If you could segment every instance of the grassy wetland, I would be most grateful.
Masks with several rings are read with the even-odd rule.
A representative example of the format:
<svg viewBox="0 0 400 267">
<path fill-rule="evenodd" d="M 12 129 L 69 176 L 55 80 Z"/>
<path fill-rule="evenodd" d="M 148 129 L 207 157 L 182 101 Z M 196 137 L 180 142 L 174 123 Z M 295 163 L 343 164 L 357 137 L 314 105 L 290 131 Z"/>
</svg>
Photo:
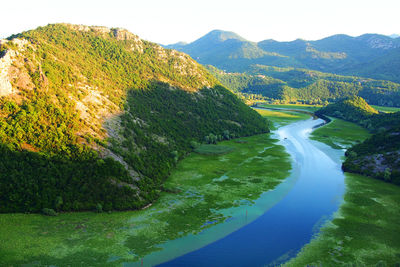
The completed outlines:
<svg viewBox="0 0 400 267">
<path fill-rule="evenodd" d="M 389 107 L 381 106 L 371 105 L 372 107 L 381 112 L 390 113 L 396 112 L 400 111 L 400 108 L 398 107 Z"/>
<path fill-rule="evenodd" d="M 260 107 L 277 109 L 296 110 L 300 110 L 304 111 L 313 112 L 317 110 L 323 106 L 316 105 L 298 104 L 260 104 Z"/>
<path fill-rule="evenodd" d="M 278 129 L 278 128 L 289 124 L 300 120 L 304 120 L 310 118 L 310 115 L 293 111 L 287 110 L 281 109 L 283 110 L 273 110 L 261 108 L 255 108 L 256 111 L 262 116 L 268 118 L 268 120 L 273 124 L 269 127 L 273 129 Z"/>
<path fill-rule="evenodd" d="M 394 266 L 400 263 L 400 228 L 398 223 L 400 219 L 400 187 L 374 179 L 353 174 L 346 174 L 346 193 L 344 197 L 344 201 L 333 220 L 323 227 L 320 232 L 310 243 L 305 246 L 297 256 L 286 264 L 288 266 L 342 266 L 346 264 L 349 266 Z"/>
<path fill-rule="evenodd" d="M 177 239 L 190 235 L 197 235 L 211 227 L 234 219 L 231 215 L 235 209 L 244 216 L 245 210 L 249 207 L 265 192 L 272 189 L 288 176 L 290 168 L 290 159 L 282 146 L 276 144 L 277 140 L 271 138 L 269 134 L 255 136 L 222 142 L 216 146 L 223 146 L 223 154 L 206 155 L 195 152 L 180 162 L 166 182 L 160 199 L 150 207 L 144 210 L 128 212 L 96 213 L 89 212 L 71 213 L 62 213 L 54 218 L 36 214 L 0 214 L 0 265 L 18 265 L 22 264 L 67 266 L 88 265 L 92 266 L 97 265 L 119 266 L 125 262 L 134 262 L 153 252 L 162 250 L 169 240 Z"/>
<path fill-rule="evenodd" d="M 332 121 L 322 127 L 315 129 L 312 133 L 310 137 L 312 139 L 326 144 L 330 146 L 335 149 L 347 148 L 356 143 L 361 142 L 370 136 L 370 133 L 364 128 L 356 124 L 339 119 L 332 118 L 331 117 Z"/>
</svg>

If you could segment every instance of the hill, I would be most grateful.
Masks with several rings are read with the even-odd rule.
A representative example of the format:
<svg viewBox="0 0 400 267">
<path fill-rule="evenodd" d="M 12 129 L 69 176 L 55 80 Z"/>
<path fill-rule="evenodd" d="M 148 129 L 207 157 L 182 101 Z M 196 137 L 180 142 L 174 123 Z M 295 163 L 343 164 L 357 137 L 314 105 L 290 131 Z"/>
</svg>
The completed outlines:
<svg viewBox="0 0 400 267">
<path fill-rule="evenodd" d="M 45 208 L 65 211 L 76 210 L 120 210 L 140 208 L 155 200 L 159 195 L 163 182 L 178 160 L 191 151 L 194 143 L 200 142 L 211 133 L 221 139 L 268 132 L 266 121 L 218 83 L 206 70 L 187 55 L 176 51 L 164 49 L 158 45 L 143 40 L 126 30 L 65 24 L 54 24 L 16 35 L 1 41 L 0 110 L 0 212 L 37 212 Z"/>
<path fill-rule="evenodd" d="M 343 165 L 343 170 L 346 171 L 358 173 L 369 176 L 389 182 L 400 185 L 400 128 L 397 123 L 397 126 L 388 130 L 385 130 L 373 135 L 368 139 L 363 142 L 352 147 L 346 152 L 346 159 Z"/>
<path fill-rule="evenodd" d="M 335 103 L 330 104 L 316 111 L 315 114 L 318 116 L 330 116 L 339 118 L 348 121 L 353 122 L 359 125 L 364 127 L 373 132 L 377 132 L 390 129 L 400 124 L 400 112 L 388 113 L 380 113 L 372 107 L 361 97 L 353 96 L 354 97 L 345 98 Z"/>
<path fill-rule="evenodd" d="M 391 183 L 400 184 L 400 127 L 400 112 L 392 113 L 379 113 L 365 102 L 361 97 L 352 97 L 327 106 L 314 113 L 318 115 L 332 116 L 356 123 L 370 130 L 375 133 L 370 138 L 359 144 L 353 146 L 346 151 L 346 159 L 342 166 L 343 170 L 361 174 L 384 180 Z"/>
<path fill-rule="evenodd" d="M 284 103 L 297 102 L 311 104 L 315 103 L 319 104 L 323 104 L 327 102 L 333 102 L 339 99 L 356 95 L 363 97 L 371 104 L 389 106 L 400 106 L 400 84 L 387 81 L 383 81 L 363 78 L 352 76 L 345 76 L 326 73 L 304 69 L 271 67 L 262 65 L 254 65 L 249 69 L 247 73 L 231 73 L 222 71 L 214 67 L 207 65 L 206 67 L 220 82 L 233 91 L 249 97 L 255 96 L 259 99 L 265 99 L 271 101 L 279 101 Z"/>
<path fill-rule="evenodd" d="M 319 116 L 323 115 L 336 117 L 341 119 L 359 124 L 363 126 L 368 127 L 369 119 L 374 115 L 378 114 L 378 111 L 369 105 L 363 98 L 354 96 L 355 97 L 346 98 L 322 108 L 315 112 L 316 115 Z"/>
<path fill-rule="evenodd" d="M 361 75 L 365 77 L 380 79 L 386 79 L 396 82 L 400 82 L 396 67 L 398 64 L 397 59 L 400 52 L 400 38 L 392 38 L 388 36 L 376 34 L 365 34 L 357 37 L 353 37 L 341 34 L 314 41 L 310 41 L 299 39 L 289 42 L 280 42 L 273 40 L 265 40 L 257 43 L 246 40 L 233 33 L 221 31 L 213 31 L 203 37 L 191 43 L 184 45 L 170 45 L 165 47 L 176 49 L 187 53 L 203 64 L 209 64 L 229 72 L 245 72 L 253 65 L 257 64 L 261 65 L 281 67 L 303 68 L 308 69 L 345 75 Z M 366 64 L 369 67 L 363 68 Z"/>
</svg>

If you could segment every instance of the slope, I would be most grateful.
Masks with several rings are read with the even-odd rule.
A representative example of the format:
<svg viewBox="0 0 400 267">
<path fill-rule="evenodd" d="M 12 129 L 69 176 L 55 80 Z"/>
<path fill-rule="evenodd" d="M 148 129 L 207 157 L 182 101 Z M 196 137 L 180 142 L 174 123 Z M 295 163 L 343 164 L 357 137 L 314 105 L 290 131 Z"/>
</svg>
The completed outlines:
<svg viewBox="0 0 400 267">
<path fill-rule="evenodd" d="M 202 67 L 185 54 L 163 48 L 155 44 L 143 40 L 126 30 L 65 24 L 54 24 L 16 35 L 1 41 L 0 109 L 0 141 L 1 145 L 0 184 L 0 212 L 37 212 L 44 208 L 51 208 L 62 211 L 99 209 L 110 210 L 137 209 L 157 199 L 163 182 L 178 160 L 191 150 L 191 141 L 200 142 L 211 133 L 218 136 L 229 130 L 230 137 L 250 135 L 269 131 L 265 120 L 225 89 Z"/>
</svg>

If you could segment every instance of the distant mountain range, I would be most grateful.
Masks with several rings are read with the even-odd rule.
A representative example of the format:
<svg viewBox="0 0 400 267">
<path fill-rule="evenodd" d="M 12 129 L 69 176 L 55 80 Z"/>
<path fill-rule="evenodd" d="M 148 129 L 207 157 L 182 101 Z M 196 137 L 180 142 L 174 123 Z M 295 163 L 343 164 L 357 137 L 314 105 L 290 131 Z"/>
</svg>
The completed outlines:
<svg viewBox="0 0 400 267">
<path fill-rule="evenodd" d="M 366 34 L 356 37 L 340 34 L 331 36 L 320 40 L 310 41 L 299 39 L 289 42 L 281 42 L 269 39 L 257 43 L 249 41 L 235 33 L 219 30 L 214 30 L 190 44 L 180 43 L 164 46 L 187 53 L 200 63 L 209 64 L 229 72 L 247 72 L 254 64 L 271 66 L 303 68 L 339 74 L 354 75 L 400 82 L 400 38 L 395 36 L 388 36 L 376 34 Z"/>
</svg>

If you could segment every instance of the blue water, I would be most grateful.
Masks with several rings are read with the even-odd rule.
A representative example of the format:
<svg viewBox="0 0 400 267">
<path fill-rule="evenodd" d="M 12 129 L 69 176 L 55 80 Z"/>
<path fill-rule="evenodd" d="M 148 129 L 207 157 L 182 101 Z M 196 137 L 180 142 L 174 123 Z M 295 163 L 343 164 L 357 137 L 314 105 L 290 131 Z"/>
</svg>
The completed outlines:
<svg viewBox="0 0 400 267">
<path fill-rule="evenodd" d="M 338 208 L 342 200 L 344 191 L 344 175 L 341 169 L 340 157 L 344 152 L 335 150 L 322 144 L 309 140 L 308 136 L 314 126 L 320 124 L 321 120 L 311 120 L 298 122 L 281 128 L 277 133 L 281 141 L 291 155 L 293 160 L 294 175 L 298 176 L 295 184 L 285 197 L 255 220 L 234 232 L 214 242 L 199 249 L 167 262 L 158 266 L 256 266 L 275 265 L 286 261 L 297 253 L 318 231 L 321 225 L 329 219 Z"/>
</svg>

